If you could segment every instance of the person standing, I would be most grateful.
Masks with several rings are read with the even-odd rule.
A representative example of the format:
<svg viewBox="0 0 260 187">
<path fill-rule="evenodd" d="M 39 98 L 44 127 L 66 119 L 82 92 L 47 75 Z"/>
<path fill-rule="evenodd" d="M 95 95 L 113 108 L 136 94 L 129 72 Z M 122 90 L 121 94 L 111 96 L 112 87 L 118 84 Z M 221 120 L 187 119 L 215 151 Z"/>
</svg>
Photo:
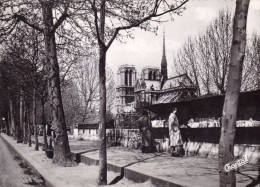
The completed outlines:
<svg viewBox="0 0 260 187">
<path fill-rule="evenodd" d="M 138 127 L 142 136 L 142 142 L 141 147 L 142 153 L 149 153 L 154 152 L 153 140 L 152 127 L 148 115 L 147 111 L 143 111 L 142 113 L 142 117 L 139 118 L 137 122 L 138 122 Z"/>
<path fill-rule="evenodd" d="M 174 108 L 172 113 L 170 114 L 169 119 L 169 132 L 170 144 L 170 148 L 169 150 L 171 154 L 171 156 L 183 156 L 184 154 L 183 143 L 180 130 L 179 128 L 179 124 L 177 116 L 176 117 L 177 108 Z"/>
</svg>

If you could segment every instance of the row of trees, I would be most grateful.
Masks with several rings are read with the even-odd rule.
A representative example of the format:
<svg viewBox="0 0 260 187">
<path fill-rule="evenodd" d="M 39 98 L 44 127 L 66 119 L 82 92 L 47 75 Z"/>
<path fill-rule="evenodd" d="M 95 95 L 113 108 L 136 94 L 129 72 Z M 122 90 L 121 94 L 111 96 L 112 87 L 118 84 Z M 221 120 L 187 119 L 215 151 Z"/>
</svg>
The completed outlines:
<svg viewBox="0 0 260 187">
<path fill-rule="evenodd" d="M 17 135 L 18 142 L 26 142 L 26 132 L 30 132 L 30 121 L 34 125 L 36 144 L 37 146 L 36 117 L 37 96 L 41 105 L 42 123 L 45 119 L 45 102 L 49 103 L 50 107 L 49 117 L 52 128 L 55 133 L 54 144 L 54 154 L 53 163 L 65 166 L 73 166 L 74 164 L 71 154 L 66 129 L 66 120 L 62 100 L 61 85 L 64 89 L 63 100 L 66 96 L 77 99 L 70 102 L 75 101 L 82 110 L 82 120 L 84 121 L 90 110 L 95 109 L 96 99 L 99 103 L 99 109 L 100 125 L 99 129 L 100 143 L 100 166 L 98 184 L 102 185 L 107 183 L 106 130 L 107 87 L 106 56 L 109 48 L 115 39 L 125 36 L 131 36 L 129 29 L 139 27 L 146 30 L 155 31 L 157 27 L 152 22 L 162 22 L 182 12 L 187 1 L 183 0 L 177 1 L 151 0 L 138 1 L 132 0 L 122 1 L 90 0 L 86 1 L 62 0 L 40 0 L 36 1 L 24 0 L 2 0 L 0 8 L 1 40 L 3 52 L 1 56 L 1 93 L 3 106 L 1 110 L 9 121 L 10 132 Z M 217 89 L 223 94 L 227 86 L 227 92 L 223 112 L 220 147 L 220 186 L 234 186 L 234 172 L 227 174 L 223 171 L 224 164 L 233 160 L 233 143 L 235 131 L 236 113 L 246 42 L 246 20 L 249 1 L 237 0 L 233 31 L 233 36 L 231 36 L 227 25 L 231 24 L 228 20 L 228 15 L 223 14 L 219 22 L 223 27 L 214 27 L 213 23 L 209 28 L 206 36 L 202 35 L 195 45 L 202 48 L 195 47 L 191 39 L 183 53 L 184 57 L 180 56 L 176 59 L 183 64 L 190 63 L 189 70 L 195 81 L 198 85 L 203 83 L 205 88 L 201 88 L 201 92 L 211 93 Z M 98 77 L 96 70 L 91 47 L 98 47 Z M 196 57 L 199 53 L 202 62 L 206 69 L 197 66 Z M 203 70 L 203 75 L 195 74 L 199 69 Z M 96 84 L 98 79 L 99 87 L 97 92 Z M 78 92 L 70 92 L 74 87 Z M 67 73 L 73 74 L 66 78 Z M 198 53 L 191 53 L 199 49 Z M 231 37 L 233 42 L 228 43 Z M 84 101 L 82 106 L 79 100 Z M 85 62 L 77 65 L 79 61 Z M 227 19 L 227 24 L 222 21 Z M 164 17 L 167 13 L 169 17 Z M 88 86 L 84 85 L 88 81 Z M 212 70 L 213 66 L 217 68 Z"/>
<path fill-rule="evenodd" d="M 233 35 L 233 16 L 229 9 L 220 11 L 217 18 L 212 21 L 205 32 L 196 37 L 189 37 L 175 56 L 174 65 L 174 71 L 177 73 L 187 73 L 198 86 L 198 95 L 224 94 L 226 92 L 228 72 L 228 66 L 230 63 L 232 39 Z M 244 64 L 243 65 L 243 71 L 241 91 L 246 91 L 258 89 L 260 88 L 259 74 L 260 72 L 260 36 L 254 33 L 248 37 Z"/>
<path fill-rule="evenodd" d="M 47 99 L 41 99 L 41 103 L 47 101 L 50 106 L 50 118 L 52 129 L 55 133 L 54 144 L 54 154 L 53 163 L 65 166 L 70 166 L 74 165 L 71 154 L 66 129 L 66 123 L 64 111 L 64 106 L 62 102 L 61 87 L 63 84 L 67 86 L 67 90 L 72 89 L 69 85 L 77 89 L 80 93 L 78 97 L 84 100 L 84 107 L 82 119 L 84 120 L 89 111 L 92 107 L 89 101 L 99 100 L 99 111 L 100 125 L 99 129 L 100 143 L 100 167 L 98 184 L 107 184 L 106 136 L 105 131 L 107 99 L 107 87 L 112 85 L 107 83 L 106 60 L 106 55 L 109 48 L 116 38 L 121 39 L 126 36 L 131 36 L 129 29 L 136 27 L 151 31 L 157 31 L 157 26 L 151 23 L 157 23 L 172 19 L 174 15 L 178 15 L 183 11 L 188 0 L 173 1 L 155 0 L 136 1 L 129 0 L 125 1 L 89 0 L 85 1 L 63 0 L 39 0 L 35 1 L 23 0 L 2 0 L 0 8 L 1 39 L 7 39 L 5 43 L 11 42 L 6 36 L 15 33 L 33 33 L 32 37 L 39 39 L 35 43 L 36 50 L 26 56 L 19 54 L 17 56 L 9 55 L 6 58 L 2 57 L 1 61 L 9 64 L 14 58 L 17 65 L 24 63 L 29 66 L 32 64 L 32 70 L 28 74 L 23 71 L 22 76 L 30 76 L 28 79 L 24 77 L 22 78 L 7 69 L 1 73 L 4 89 L 15 90 L 15 99 L 11 98 L 9 94 L 5 96 L 4 102 L 9 101 L 14 104 L 16 100 L 15 106 L 5 104 L 6 108 L 5 112 L 9 114 L 11 120 L 12 113 L 19 107 L 17 101 L 20 100 L 20 105 L 21 111 L 24 111 L 23 106 L 32 101 L 32 113 L 36 114 L 36 97 L 39 85 L 47 86 L 48 94 L 46 93 L 46 89 L 42 92 L 44 96 L 48 95 Z M 90 89 L 92 83 L 94 86 L 96 83 L 90 76 L 88 84 L 90 86 L 84 87 L 85 76 L 89 74 L 80 70 L 74 69 L 76 80 L 72 81 L 66 81 L 65 75 L 71 72 L 71 67 L 79 60 L 81 56 L 89 56 L 83 66 L 93 67 L 90 48 L 97 47 L 98 51 L 98 84 L 99 82 L 98 94 L 95 86 Z M 30 87 L 26 84 L 20 84 L 20 80 L 30 80 Z M 14 40 L 23 48 L 24 42 L 14 38 Z M 20 126 L 14 122 L 15 132 L 19 132 Z M 7 82 L 7 75 L 15 79 L 14 82 Z M 22 117 L 24 112 L 20 112 L 20 125 L 24 121 Z M 34 47 L 30 46 L 21 51 L 31 51 Z M 33 98 L 26 102 L 24 93 L 28 93 L 26 97 Z M 42 114 L 45 115 L 44 104 L 42 110 Z M 33 124 L 37 123 L 33 116 Z M 11 88 L 17 83 L 16 89 Z M 40 74 L 43 78 L 37 78 Z M 60 74 L 63 70 L 64 75 Z M 23 39 L 27 41 L 25 36 Z M 167 14 L 167 17 L 162 17 Z"/>
</svg>

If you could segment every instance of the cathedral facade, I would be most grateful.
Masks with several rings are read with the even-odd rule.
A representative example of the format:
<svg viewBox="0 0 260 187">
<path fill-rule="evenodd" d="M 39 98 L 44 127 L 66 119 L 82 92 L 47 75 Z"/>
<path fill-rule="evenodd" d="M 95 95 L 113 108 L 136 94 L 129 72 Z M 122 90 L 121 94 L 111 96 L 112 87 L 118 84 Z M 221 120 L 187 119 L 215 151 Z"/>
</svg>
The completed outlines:
<svg viewBox="0 0 260 187">
<path fill-rule="evenodd" d="M 135 66 L 131 65 L 121 65 L 118 70 L 117 75 L 116 102 L 117 118 L 120 116 L 141 114 L 139 113 L 145 106 L 150 105 L 173 102 L 177 102 L 178 101 L 196 97 L 197 88 L 191 80 L 187 74 L 184 74 L 173 77 L 168 77 L 167 65 L 167 61 L 165 51 L 165 33 L 163 36 L 163 47 L 162 54 L 161 67 L 145 67 L 142 69 L 140 77 L 137 77 L 137 72 Z"/>
</svg>

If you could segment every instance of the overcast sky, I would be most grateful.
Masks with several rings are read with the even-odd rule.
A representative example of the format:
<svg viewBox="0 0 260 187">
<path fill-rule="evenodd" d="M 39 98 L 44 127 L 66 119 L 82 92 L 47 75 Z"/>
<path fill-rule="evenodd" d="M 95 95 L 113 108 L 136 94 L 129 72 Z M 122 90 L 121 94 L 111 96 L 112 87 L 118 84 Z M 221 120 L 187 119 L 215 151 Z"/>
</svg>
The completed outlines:
<svg viewBox="0 0 260 187">
<path fill-rule="evenodd" d="M 108 51 L 107 58 L 108 65 L 112 68 L 115 75 L 119 66 L 123 64 L 135 65 L 139 73 L 142 67 L 149 66 L 156 66 L 160 67 L 162 53 L 163 27 L 165 28 L 166 42 L 166 54 L 168 65 L 168 71 L 170 71 L 170 76 L 173 62 L 173 54 L 176 54 L 178 50 L 189 36 L 196 36 L 200 33 L 204 32 L 211 21 L 217 17 L 219 10 L 229 8 L 233 13 L 235 9 L 235 0 L 191 0 L 187 5 L 187 9 L 183 12 L 182 16 L 176 16 L 174 22 L 168 22 L 160 25 L 157 35 L 137 29 L 133 32 L 134 39 L 125 40 L 125 43 L 121 43 L 116 40 Z M 254 31 L 260 34 L 260 0 L 251 0 L 249 10 L 247 29 L 247 33 L 250 34 Z"/>
</svg>

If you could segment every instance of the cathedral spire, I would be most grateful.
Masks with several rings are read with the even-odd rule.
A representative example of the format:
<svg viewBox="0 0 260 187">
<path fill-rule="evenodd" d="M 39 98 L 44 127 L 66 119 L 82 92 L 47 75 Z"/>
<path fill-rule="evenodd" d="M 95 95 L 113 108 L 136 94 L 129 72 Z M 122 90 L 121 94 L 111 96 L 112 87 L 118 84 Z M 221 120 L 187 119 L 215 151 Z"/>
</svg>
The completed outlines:
<svg viewBox="0 0 260 187">
<path fill-rule="evenodd" d="M 163 50 L 162 54 L 161 67 L 162 85 L 168 78 L 167 71 L 167 62 L 165 48 L 165 31 L 163 31 Z"/>
<path fill-rule="evenodd" d="M 163 32 L 163 52 L 162 56 L 165 57 L 166 56 L 165 53 L 165 29 Z"/>
</svg>

